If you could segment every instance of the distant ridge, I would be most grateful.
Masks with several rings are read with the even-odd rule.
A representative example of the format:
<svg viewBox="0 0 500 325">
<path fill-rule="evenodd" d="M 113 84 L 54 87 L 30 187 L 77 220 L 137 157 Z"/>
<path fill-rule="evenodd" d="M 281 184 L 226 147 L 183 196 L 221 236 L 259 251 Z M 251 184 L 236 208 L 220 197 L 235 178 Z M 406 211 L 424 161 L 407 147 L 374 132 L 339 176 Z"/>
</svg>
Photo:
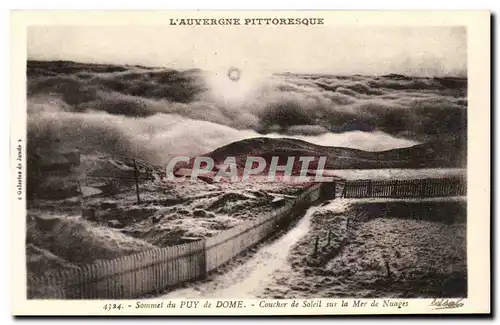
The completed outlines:
<svg viewBox="0 0 500 325">
<path fill-rule="evenodd" d="M 390 168 L 466 168 L 466 140 L 464 136 L 456 136 L 408 147 L 376 152 L 365 151 L 356 149 L 337 147 L 320 146 L 305 141 L 288 138 L 270 138 L 264 137 L 252 138 L 234 142 L 203 155 L 214 159 L 216 164 L 222 164 L 227 157 L 234 156 L 239 167 L 244 167 L 247 156 L 262 157 L 269 163 L 274 156 L 279 157 L 279 164 L 284 165 L 289 157 L 296 157 L 296 163 L 300 156 L 310 156 L 315 157 L 315 161 L 310 164 L 311 168 L 316 167 L 319 157 L 326 156 L 326 169 L 367 169 Z M 188 164 L 181 167 L 192 168 L 194 157 Z M 299 163 L 294 169 L 300 167 Z"/>
</svg>

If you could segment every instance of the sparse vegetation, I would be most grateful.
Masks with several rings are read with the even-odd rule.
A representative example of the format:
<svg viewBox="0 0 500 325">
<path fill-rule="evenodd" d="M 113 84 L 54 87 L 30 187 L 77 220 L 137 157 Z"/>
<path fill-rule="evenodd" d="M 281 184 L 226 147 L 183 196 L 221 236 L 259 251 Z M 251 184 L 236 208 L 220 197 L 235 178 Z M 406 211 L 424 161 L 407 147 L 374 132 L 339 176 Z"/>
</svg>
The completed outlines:
<svg viewBox="0 0 500 325">
<path fill-rule="evenodd" d="M 292 269 L 291 273 L 282 275 L 276 279 L 274 284 L 268 287 L 264 297 L 279 296 L 283 298 L 332 297 L 355 297 L 364 298 L 387 297 L 411 298 L 420 297 L 467 297 L 466 241 L 465 202 L 426 202 L 411 204 L 396 202 L 380 203 L 385 207 L 380 210 L 380 204 L 372 204 L 359 201 L 350 204 L 345 209 L 329 210 L 335 203 L 322 208 L 313 217 L 310 232 L 292 248 L 289 260 Z M 318 254 L 313 254 L 316 236 L 320 239 Z M 350 226 L 346 232 L 346 221 L 350 219 Z M 328 232 L 331 237 L 328 246 Z"/>
<path fill-rule="evenodd" d="M 78 195 L 56 200 L 38 200 L 36 210 L 31 210 L 28 218 L 27 241 L 31 248 L 27 251 L 29 272 L 33 274 L 41 274 L 50 269 L 54 271 L 72 265 L 79 265 L 101 259 L 110 259 L 153 248 L 180 244 L 201 237 L 210 237 L 223 230 L 229 229 L 272 210 L 270 203 L 281 192 L 293 195 L 294 189 L 286 184 L 267 183 L 259 185 L 260 191 L 273 193 L 262 196 L 254 196 L 253 192 L 255 184 L 236 183 L 207 185 L 196 181 L 171 185 L 150 181 L 140 184 L 141 203 L 137 205 L 133 183 L 114 184 L 120 188 L 107 189 L 103 186 L 99 187 L 103 192 L 83 199 L 83 206 Z M 95 177 L 87 184 L 90 188 L 103 182 L 105 178 L 101 180 Z M 125 162 L 117 163 L 112 166 L 127 166 Z M 296 193 L 301 187 L 298 183 L 295 187 Z M 105 164 L 103 168 L 111 168 Z M 93 168 L 99 168 L 94 163 Z"/>
</svg>

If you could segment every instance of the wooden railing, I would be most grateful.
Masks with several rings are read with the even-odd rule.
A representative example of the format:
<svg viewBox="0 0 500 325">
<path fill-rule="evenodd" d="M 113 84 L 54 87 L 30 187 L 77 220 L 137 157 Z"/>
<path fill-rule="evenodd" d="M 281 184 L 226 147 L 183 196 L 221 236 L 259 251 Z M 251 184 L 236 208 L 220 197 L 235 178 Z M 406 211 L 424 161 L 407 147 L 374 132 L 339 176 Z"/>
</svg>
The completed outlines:
<svg viewBox="0 0 500 325">
<path fill-rule="evenodd" d="M 167 288 L 176 286 L 184 282 L 205 278 L 207 274 L 221 266 L 250 247 L 260 242 L 276 232 L 300 214 L 315 201 L 319 200 L 320 184 L 312 184 L 296 198 L 290 200 L 283 206 L 269 215 L 263 216 L 237 227 L 224 231 L 213 237 L 180 245 L 159 248 L 111 260 L 104 260 L 72 269 L 66 269 L 54 274 L 48 274 L 41 277 L 28 279 L 28 298 L 35 299 L 126 299 L 137 298 L 149 293 L 160 292 Z"/>
<path fill-rule="evenodd" d="M 100 261 L 74 269 L 66 269 L 54 274 L 48 274 L 41 277 L 28 279 L 28 298 L 49 299 L 118 299 L 137 298 L 149 293 L 159 292 L 187 281 L 202 279 L 210 272 L 225 264 L 236 256 L 280 230 L 303 212 L 314 202 L 324 198 L 330 199 L 331 191 L 335 192 L 338 184 L 312 184 L 294 199 L 288 200 L 285 205 L 268 215 L 259 217 L 255 220 L 222 232 L 213 237 L 180 245 L 159 248 L 111 260 Z M 359 181 L 346 181 L 341 196 L 347 198 L 391 197 L 402 198 L 420 198 L 442 196 L 466 196 L 466 180 L 462 178 L 443 178 L 437 179 L 378 181 L 363 180 Z"/>
<path fill-rule="evenodd" d="M 465 177 L 454 177 L 452 178 L 420 179 L 404 180 L 380 180 L 376 181 L 366 180 L 346 181 L 341 197 L 348 198 L 368 198 L 377 197 L 386 198 L 390 197 L 395 198 L 418 198 L 435 197 L 458 196 L 462 196 L 466 195 L 467 183 Z"/>
</svg>

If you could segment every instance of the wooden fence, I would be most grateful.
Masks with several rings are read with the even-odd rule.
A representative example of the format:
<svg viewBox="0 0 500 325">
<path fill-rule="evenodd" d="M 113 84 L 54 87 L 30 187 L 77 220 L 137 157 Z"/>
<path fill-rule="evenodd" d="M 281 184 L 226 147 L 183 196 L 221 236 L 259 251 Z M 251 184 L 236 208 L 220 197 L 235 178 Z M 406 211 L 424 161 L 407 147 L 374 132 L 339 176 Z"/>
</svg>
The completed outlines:
<svg viewBox="0 0 500 325">
<path fill-rule="evenodd" d="M 211 271 L 226 263 L 231 259 L 239 254 L 246 249 L 258 243 L 276 231 L 276 227 L 285 215 L 286 211 L 292 207 L 288 204 L 269 216 L 262 216 L 253 221 L 238 227 L 233 228 L 218 235 L 207 239 L 206 242 L 207 266 L 207 271 Z"/>
<path fill-rule="evenodd" d="M 137 298 L 150 293 L 159 292 L 187 281 L 202 279 L 210 272 L 223 265 L 239 254 L 277 232 L 303 212 L 314 202 L 322 198 L 329 199 L 329 191 L 335 191 L 337 185 L 325 184 L 311 184 L 297 198 L 287 201 L 284 205 L 269 215 L 259 217 L 255 220 L 222 232 L 211 238 L 174 246 L 159 248 L 111 260 L 105 260 L 73 269 L 66 269 L 54 274 L 48 274 L 41 277 L 28 279 L 28 298 L 35 299 L 126 299 Z M 439 179 L 380 181 L 363 180 L 355 181 L 346 181 L 341 196 L 347 198 L 386 197 L 409 198 L 416 197 L 461 196 L 466 195 L 466 180 L 462 178 L 445 178 Z"/>
<path fill-rule="evenodd" d="M 466 195 L 467 182 L 465 177 L 455 177 L 451 178 L 422 179 L 402 180 L 384 180 L 376 181 L 366 180 L 346 181 L 341 197 L 350 198 L 368 198 L 373 197 L 412 198 L 438 197 L 455 196 L 461 196 Z"/>
<path fill-rule="evenodd" d="M 206 240 L 206 251 L 207 273 L 226 263 L 231 259 L 250 247 L 260 242 L 276 232 L 292 221 L 297 215 L 302 213 L 311 203 L 319 200 L 320 184 L 314 184 L 305 190 L 296 200 L 287 203 L 270 215 L 260 217 L 253 221 L 223 232 L 218 235 Z"/>
<path fill-rule="evenodd" d="M 56 274 L 52 274 L 30 281 L 28 288 L 28 297 L 35 297 L 57 299 L 85 299 L 112 298 L 123 299 L 134 298 L 149 293 L 189 280 L 201 278 L 205 275 L 205 263 L 204 242 L 200 241 L 174 246 L 159 248 L 111 260 L 102 260 L 79 268 L 63 270 Z"/>
<path fill-rule="evenodd" d="M 28 299 L 128 299 L 137 298 L 149 293 L 159 292 L 187 281 L 206 278 L 207 273 L 216 269 L 247 249 L 265 239 L 276 232 L 320 198 L 320 184 L 313 184 L 303 191 L 297 198 L 290 201 L 270 215 L 260 217 L 253 221 L 237 227 L 224 231 L 213 237 L 207 239 L 180 245 L 159 248 L 111 260 L 100 261 L 74 269 L 67 269 L 55 274 L 50 274 L 37 278 L 28 279 Z"/>
</svg>

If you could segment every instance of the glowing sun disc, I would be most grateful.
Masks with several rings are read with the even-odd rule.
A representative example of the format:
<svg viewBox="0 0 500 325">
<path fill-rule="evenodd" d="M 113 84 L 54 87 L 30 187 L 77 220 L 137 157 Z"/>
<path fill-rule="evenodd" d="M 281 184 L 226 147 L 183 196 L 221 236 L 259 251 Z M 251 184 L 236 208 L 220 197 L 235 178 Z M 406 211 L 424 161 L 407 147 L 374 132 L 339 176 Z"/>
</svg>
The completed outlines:
<svg viewBox="0 0 500 325">
<path fill-rule="evenodd" d="M 235 82 L 239 80 L 241 77 L 241 71 L 238 69 L 233 67 L 228 70 L 228 74 L 227 74 L 229 79 Z"/>
</svg>

